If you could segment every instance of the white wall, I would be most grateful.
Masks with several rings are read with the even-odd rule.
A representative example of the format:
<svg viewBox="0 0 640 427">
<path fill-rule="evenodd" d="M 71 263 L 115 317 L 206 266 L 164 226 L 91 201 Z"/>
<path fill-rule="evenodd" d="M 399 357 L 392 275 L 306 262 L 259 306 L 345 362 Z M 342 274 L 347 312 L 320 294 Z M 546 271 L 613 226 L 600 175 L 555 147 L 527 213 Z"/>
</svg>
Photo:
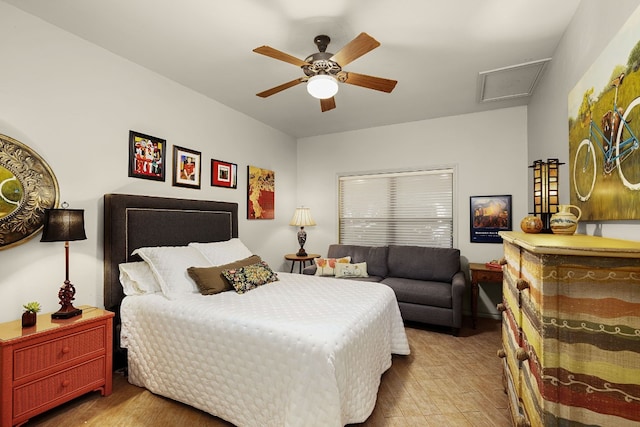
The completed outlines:
<svg viewBox="0 0 640 427">
<path fill-rule="evenodd" d="M 458 233 L 454 246 L 459 248 L 467 262 L 485 262 L 502 256 L 502 244 L 470 243 L 470 196 L 512 194 L 514 230 L 519 230 L 519 221 L 527 214 L 527 107 L 516 107 L 507 109 L 402 124 L 300 139 L 298 143 L 298 201 L 310 208 L 317 226 L 308 228 L 307 251 L 325 254 L 329 244 L 337 242 L 337 176 L 343 173 L 429 168 L 440 166 L 452 166 L 456 167 L 457 189 L 455 226 Z M 479 313 L 495 313 L 495 304 L 499 298 L 483 295 L 479 305 Z"/>
<path fill-rule="evenodd" d="M 528 108 L 528 131 L 529 147 L 528 156 L 530 165 L 536 159 L 558 158 L 565 163 L 560 169 L 560 203 L 569 203 L 570 196 L 568 130 L 568 94 L 605 48 L 627 19 L 640 5 L 639 0 L 620 0 L 612 2 L 585 0 L 580 5 L 571 23 L 558 46 L 552 61 L 534 94 Z M 608 222 L 581 223 L 578 233 L 599 234 L 607 237 L 640 240 L 640 223 L 636 221 L 606 221 Z"/>
<path fill-rule="evenodd" d="M 295 228 L 287 225 L 295 207 L 296 170 L 295 139 L 160 76 L 5 4 L 0 1 L 0 132 L 18 140 L 35 150 L 50 166 L 58 179 L 62 201 L 67 201 L 71 208 L 85 209 L 87 241 L 70 242 L 70 278 L 77 288 L 76 305 L 88 304 L 99 306 L 103 304 L 102 198 L 105 193 L 126 193 L 239 202 L 240 234 L 249 248 L 266 259 L 274 268 L 285 269 L 283 255 L 296 247 Z M 39 243 L 39 234 L 26 243 L 0 251 L 0 322 L 19 318 L 22 303 L 34 300 L 41 301 L 44 311 L 58 310 L 57 289 L 64 280 L 64 251 L 62 243 Z M 130 129 L 166 139 L 168 144 L 167 160 L 171 161 L 173 144 L 203 152 L 202 188 L 198 190 L 173 187 L 169 171 L 165 183 L 128 177 L 128 133 Z M 249 163 L 276 171 L 276 220 L 246 221 L 246 168 Z M 238 190 L 210 187 L 210 158 L 234 162 L 239 166 Z"/>
</svg>

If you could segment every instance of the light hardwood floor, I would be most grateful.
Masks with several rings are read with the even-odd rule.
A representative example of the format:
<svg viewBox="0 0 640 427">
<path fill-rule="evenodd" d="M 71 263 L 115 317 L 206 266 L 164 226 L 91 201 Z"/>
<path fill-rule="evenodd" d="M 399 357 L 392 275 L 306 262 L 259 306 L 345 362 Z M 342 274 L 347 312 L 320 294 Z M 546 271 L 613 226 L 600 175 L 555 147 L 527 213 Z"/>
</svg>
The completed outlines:
<svg viewBox="0 0 640 427">
<path fill-rule="evenodd" d="M 376 407 L 367 421 L 350 427 L 478 426 L 505 427 L 511 426 L 507 408 L 507 398 L 502 386 L 501 364 L 495 353 L 500 346 L 500 321 L 480 318 L 476 330 L 464 326 L 459 337 L 451 336 L 443 330 L 410 324 L 406 328 L 411 350 L 410 356 L 393 356 L 393 365 L 382 377 Z M 232 427 L 231 424 L 188 406 L 156 395 L 128 383 L 125 377 L 115 373 L 113 395 L 103 398 L 97 392 L 91 393 L 31 420 L 24 426 L 69 427 L 90 426 L 121 427 L 172 426 Z"/>
</svg>

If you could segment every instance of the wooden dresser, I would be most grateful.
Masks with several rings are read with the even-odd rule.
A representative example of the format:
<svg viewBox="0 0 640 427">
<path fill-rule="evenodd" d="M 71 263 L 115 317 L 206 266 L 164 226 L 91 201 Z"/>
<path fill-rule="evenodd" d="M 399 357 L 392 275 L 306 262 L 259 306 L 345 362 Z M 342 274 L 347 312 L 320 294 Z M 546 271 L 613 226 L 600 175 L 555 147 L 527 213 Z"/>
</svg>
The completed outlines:
<svg viewBox="0 0 640 427">
<path fill-rule="evenodd" d="M 8 427 L 22 424 L 34 416 L 88 392 L 98 390 L 104 395 L 109 395 L 112 390 L 112 323 L 113 313 L 101 309 L 84 306 L 82 315 L 69 319 L 59 320 L 51 319 L 51 313 L 39 315 L 35 326 L 22 329 L 20 320 L 0 324 L 0 421 L 1 427 Z"/>
<path fill-rule="evenodd" d="M 498 307 L 502 314 L 502 348 L 498 353 L 504 360 L 504 384 L 509 397 L 512 416 L 516 426 L 594 425 L 623 427 L 640 425 L 640 242 L 636 242 L 580 235 L 566 236 L 509 232 L 500 232 L 504 242 L 505 261 L 503 287 L 503 303 Z"/>
</svg>

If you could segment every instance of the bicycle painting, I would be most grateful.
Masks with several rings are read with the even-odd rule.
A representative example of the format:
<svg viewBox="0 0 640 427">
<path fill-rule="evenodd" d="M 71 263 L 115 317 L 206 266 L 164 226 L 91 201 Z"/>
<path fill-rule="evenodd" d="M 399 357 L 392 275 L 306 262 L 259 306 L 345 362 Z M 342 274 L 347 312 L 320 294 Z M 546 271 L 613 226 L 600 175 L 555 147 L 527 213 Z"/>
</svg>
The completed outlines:
<svg viewBox="0 0 640 427">
<path fill-rule="evenodd" d="M 611 64 L 596 62 L 569 95 L 569 154 L 571 203 L 583 209 L 583 220 L 640 219 L 640 114 L 640 30 L 634 30 L 635 34 L 630 34 L 628 26 L 638 28 L 640 24 L 640 13 L 635 13 L 633 18 L 613 40 L 607 49 L 625 50 L 618 56 L 626 62 L 609 68 L 609 78 L 599 94 L 595 94 L 595 84 L 602 80 Z M 604 51 L 600 58 L 611 58 L 611 52 Z"/>
</svg>

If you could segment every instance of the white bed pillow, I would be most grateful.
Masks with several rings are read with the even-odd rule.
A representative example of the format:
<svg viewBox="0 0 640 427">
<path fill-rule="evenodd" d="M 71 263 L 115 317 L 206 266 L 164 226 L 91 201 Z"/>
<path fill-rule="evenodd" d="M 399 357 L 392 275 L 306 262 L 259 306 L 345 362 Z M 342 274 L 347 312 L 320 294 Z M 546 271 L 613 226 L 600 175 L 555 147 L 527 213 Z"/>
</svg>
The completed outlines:
<svg viewBox="0 0 640 427">
<path fill-rule="evenodd" d="M 158 282 L 146 261 L 139 261 L 119 264 L 119 280 L 123 287 L 125 295 L 138 295 L 152 293 L 163 292 Z"/>
<path fill-rule="evenodd" d="M 226 241 L 204 243 L 196 242 L 189 243 L 189 246 L 199 251 L 213 266 L 217 266 L 231 263 L 252 256 L 253 254 L 243 243 L 239 238 L 233 238 Z"/>
<path fill-rule="evenodd" d="M 181 294 L 188 293 L 197 293 L 198 289 L 194 281 L 188 276 L 187 269 L 190 267 L 207 267 L 211 265 L 203 255 L 194 248 L 187 246 L 167 246 L 163 247 L 149 247 L 136 249 L 132 255 L 139 255 L 149 266 L 151 270 L 161 287 L 163 294 L 170 299 L 174 299 Z"/>
</svg>

